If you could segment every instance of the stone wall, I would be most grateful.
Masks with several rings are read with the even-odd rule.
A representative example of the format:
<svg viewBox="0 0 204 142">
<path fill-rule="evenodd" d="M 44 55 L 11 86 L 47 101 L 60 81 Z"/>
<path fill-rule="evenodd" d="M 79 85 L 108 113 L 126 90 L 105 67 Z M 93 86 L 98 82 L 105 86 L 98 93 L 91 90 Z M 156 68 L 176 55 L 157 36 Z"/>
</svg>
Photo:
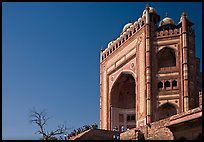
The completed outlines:
<svg viewBox="0 0 204 142">
<path fill-rule="evenodd" d="M 120 139 L 123 140 L 174 140 L 174 138 L 173 133 L 169 130 L 170 129 L 164 126 L 169 123 L 169 119 L 164 119 L 156 122 L 154 122 L 149 125 L 144 126 L 136 128 L 131 129 L 126 131 L 126 132 L 120 134 Z"/>
<path fill-rule="evenodd" d="M 199 139 L 200 134 L 202 138 L 202 132 L 200 122 L 202 118 L 202 107 L 200 107 L 181 113 L 155 122 L 153 122 L 145 126 L 140 127 L 131 129 L 124 132 L 120 134 L 120 139 L 123 140 L 175 140 L 176 138 L 183 137 L 190 139 Z M 170 127 L 174 126 L 174 129 L 170 128 Z M 187 135 L 195 135 L 191 137 Z M 187 127 L 187 125 L 191 125 L 190 126 Z M 192 130 L 189 127 L 191 126 Z M 185 132 L 184 134 L 181 132 Z M 185 130 L 186 127 L 187 129 Z"/>
<path fill-rule="evenodd" d="M 202 107 L 199 107 L 182 113 L 154 122 L 153 122 L 147 125 L 134 128 L 131 129 L 119 134 L 119 132 L 100 129 L 94 129 L 88 130 L 76 136 L 71 138 L 71 140 L 113 140 L 113 135 L 120 135 L 120 140 L 176 140 L 181 138 L 185 138 L 189 140 L 192 140 L 201 139 L 202 137 Z"/>
</svg>

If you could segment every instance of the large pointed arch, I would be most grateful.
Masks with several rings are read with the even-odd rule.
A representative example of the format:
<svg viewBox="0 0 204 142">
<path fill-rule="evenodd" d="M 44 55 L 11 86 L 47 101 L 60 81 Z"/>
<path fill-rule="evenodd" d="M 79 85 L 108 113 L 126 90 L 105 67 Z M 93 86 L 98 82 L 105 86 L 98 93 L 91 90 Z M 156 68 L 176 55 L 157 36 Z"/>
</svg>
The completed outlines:
<svg viewBox="0 0 204 142">
<path fill-rule="evenodd" d="M 117 82 L 120 77 L 121 76 L 125 74 L 133 75 L 131 76 L 135 79 L 133 80 L 136 80 L 136 75 L 133 71 L 129 70 L 123 70 L 121 73 L 114 77 L 115 78 L 116 78 L 113 83 L 110 87 L 111 89 L 109 91 L 109 95 L 111 93 L 112 89 L 112 88 Z"/>
<path fill-rule="evenodd" d="M 164 47 L 166 48 L 162 48 L 158 53 L 157 55 L 158 59 L 157 57 L 158 63 L 158 68 L 169 67 L 176 66 L 176 55 L 174 49 L 173 49 L 169 47 Z"/>
<path fill-rule="evenodd" d="M 160 106 L 159 107 L 157 111 L 157 120 L 159 120 L 164 119 L 173 115 L 177 114 L 177 106 L 169 102 L 168 102 L 164 104 L 163 104 Z"/>
<path fill-rule="evenodd" d="M 122 72 L 117 78 L 113 84 L 110 93 L 110 112 L 111 114 L 110 115 L 111 129 L 115 128 L 113 127 L 117 127 L 119 128 L 123 126 L 126 128 L 131 128 L 135 127 L 136 121 L 136 115 L 135 111 L 136 103 L 136 98 L 135 79 L 132 73 L 126 72 Z"/>
</svg>

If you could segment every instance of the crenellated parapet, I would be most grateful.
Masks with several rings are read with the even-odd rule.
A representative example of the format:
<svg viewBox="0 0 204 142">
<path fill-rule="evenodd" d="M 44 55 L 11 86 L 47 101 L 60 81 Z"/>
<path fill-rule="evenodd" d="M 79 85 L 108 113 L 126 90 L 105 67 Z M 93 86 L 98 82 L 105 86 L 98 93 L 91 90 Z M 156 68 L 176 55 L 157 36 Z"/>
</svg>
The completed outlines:
<svg viewBox="0 0 204 142">
<path fill-rule="evenodd" d="M 176 36 L 180 35 L 180 30 L 176 28 L 174 29 L 163 30 L 155 32 L 155 35 L 154 36 L 158 38 L 163 37 L 161 38 L 165 37 L 169 36 L 167 37 L 172 36 Z"/>
<path fill-rule="evenodd" d="M 103 61 L 115 51 L 119 48 L 130 38 L 135 34 L 140 31 L 141 28 L 144 27 L 145 23 L 146 20 L 145 15 L 141 15 L 143 16 L 141 17 L 136 21 L 134 23 L 130 23 L 130 22 L 125 25 L 119 37 L 116 39 L 110 42 L 109 41 L 108 47 L 104 50 L 101 51 L 101 62 Z"/>
</svg>

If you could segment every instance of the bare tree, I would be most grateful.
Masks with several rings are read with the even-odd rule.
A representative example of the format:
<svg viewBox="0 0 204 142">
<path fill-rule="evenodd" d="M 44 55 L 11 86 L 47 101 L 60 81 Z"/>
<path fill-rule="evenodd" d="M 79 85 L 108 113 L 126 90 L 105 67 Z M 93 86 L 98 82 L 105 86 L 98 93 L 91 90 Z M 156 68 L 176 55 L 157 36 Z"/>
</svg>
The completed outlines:
<svg viewBox="0 0 204 142">
<path fill-rule="evenodd" d="M 36 124 L 39 128 L 39 129 L 36 133 L 40 134 L 41 135 L 42 135 L 43 140 L 47 140 L 56 136 L 56 135 L 63 134 L 69 129 L 65 126 L 67 125 L 62 124 L 64 125 L 58 125 L 58 128 L 54 130 L 50 131 L 46 131 L 45 129 L 45 125 L 47 125 L 48 118 L 49 119 L 52 117 L 48 117 L 46 112 L 44 111 L 38 112 L 34 109 L 32 110 L 31 111 L 30 118 L 30 122 Z"/>
</svg>

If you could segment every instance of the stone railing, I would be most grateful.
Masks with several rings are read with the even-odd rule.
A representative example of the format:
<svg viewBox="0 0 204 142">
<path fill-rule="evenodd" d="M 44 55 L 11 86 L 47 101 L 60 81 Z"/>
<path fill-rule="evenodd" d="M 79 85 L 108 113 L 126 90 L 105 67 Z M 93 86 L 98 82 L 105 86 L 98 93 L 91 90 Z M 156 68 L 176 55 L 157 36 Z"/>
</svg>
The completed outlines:
<svg viewBox="0 0 204 142">
<path fill-rule="evenodd" d="M 178 29 L 172 29 L 168 30 L 162 30 L 155 33 L 155 36 L 158 37 L 172 36 L 176 36 L 180 34 L 180 30 Z"/>
<path fill-rule="evenodd" d="M 168 67 L 164 67 L 158 68 L 158 72 L 163 72 L 168 71 L 173 72 L 178 70 L 179 69 L 175 66 L 166 66 Z"/>
</svg>

